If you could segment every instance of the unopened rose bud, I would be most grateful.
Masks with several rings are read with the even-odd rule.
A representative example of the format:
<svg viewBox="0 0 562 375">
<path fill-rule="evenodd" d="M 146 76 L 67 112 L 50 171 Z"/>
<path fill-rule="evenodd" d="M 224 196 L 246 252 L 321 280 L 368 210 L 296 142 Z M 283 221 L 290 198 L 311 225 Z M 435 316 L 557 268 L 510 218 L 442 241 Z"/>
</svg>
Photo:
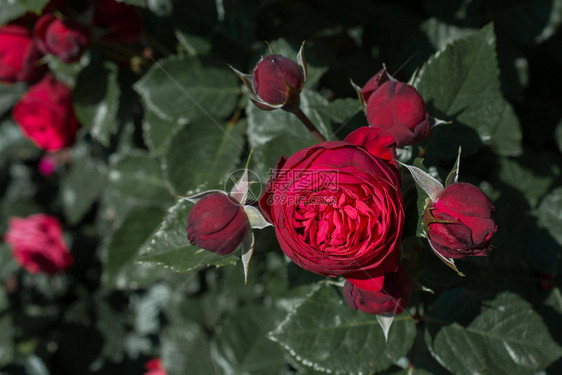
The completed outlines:
<svg viewBox="0 0 562 375">
<path fill-rule="evenodd" d="M 90 33 L 88 29 L 77 22 L 69 19 L 64 20 L 56 17 L 53 13 L 42 15 L 35 25 L 34 34 L 34 38 L 38 48 L 45 54 L 51 54 L 57 56 L 62 62 L 67 63 L 75 62 L 79 60 L 89 43 L 90 37 Z"/>
<path fill-rule="evenodd" d="M 219 255 L 227 255 L 234 251 L 241 243 L 249 228 L 248 219 L 241 205 L 235 200 L 229 196 L 223 193 L 216 192 L 207 195 L 197 202 L 191 210 L 188 217 L 187 234 L 187 238 L 193 245 L 213 252 Z"/>
<path fill-rule="evenodd" d="M 424 222 L 430 242 L 434 249 L 442 255 L 449 258 L 461 258 L 465 256 L 480 256 L 487 255 L 493 236 L 497 230 L 497 225 L 493 218 L 496 209 L 488 197 L 476 186 L 466 183 L 453 183 L 445 188 L 439 195 L 436 200 L 428 205 L 424 214 Z"/>
<path fill-rule="evenodd" d="M 384 283 L 382 289 L 378 290 L 370 290 L 362 289 L 347 281 L 345 282 L 343 291 L 344 297 L 351 308 L 355 310 L 357 309 L 366 313 L 373 314 L 377 314 L 390 313 L 399 314 L 403 312 L 407 305 L 413 289 L 412 283 L 409 274 L 404 266 L 401 264 L 396 272 L 388 273 L 384 274 Z"/>
<path fill-rule="evenodd" d="M 421 141 L 428 136 L 430 129 L 430 123 L 428 114 L 423 100 L 417 91 L 411 86 L 402 82 L 392 81 L 388 81 L 379 86 L 369 97 L 366 110 L 367 114 L 367 119 L 370 126 L 380 128 L 384 130 L 395 138 L 396 145 L 400 147 L 407 145 L 411 145 Z"/>
<path fill-rule="evenodd" d="M 389 77 L 385 67 L 370 79 L 367 82 L 360 92 L 364 103 L 368 103 L 368 101 L 373 92 L 374 92 L 385 82 L 389 80 Z"/>
<path fill-rule="evenodd" d="M 254 89 L 257 95 L 265 102 L 271 105 L 289 105 L 297 101 L 304 84 L 304 74 L 300 66 L 293 61 L 280 55 L 269 55 L 261 59 L 256 65 L 253 72 Z"/>
</svg>

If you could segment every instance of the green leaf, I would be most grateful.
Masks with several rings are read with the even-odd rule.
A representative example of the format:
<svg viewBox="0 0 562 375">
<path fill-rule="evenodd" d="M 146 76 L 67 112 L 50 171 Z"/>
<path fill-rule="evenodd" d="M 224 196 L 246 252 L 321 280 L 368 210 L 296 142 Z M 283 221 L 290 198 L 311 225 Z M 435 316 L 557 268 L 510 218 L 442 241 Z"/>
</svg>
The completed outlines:
<svg viewBox="0 0 562 375">
<path fill-rule="evenodd" d="M 297 362 L 314 369 L 339 374 L 352 374 L 371 373 L 386 369 L 402 356 L 406 354 L 412 345 L 416 334 L 415 322 L 405 314 L 397 316 L 390 330 L 387 344 L 383 332 L 375 316 L 350 309 L 345 302 L 340 289 L 329 285 L 320 286 L 292 311 L 278 327 L 270 333 L 270 338 L 284 347 Z"/>
<path fill-rule="evenodd" d="M 436 50 L 442 50 L 448 45 L 473 33 L 476 30 L 465 28 L 463 28 L 443 22 L 436 18 L 429 18 L 420 25 L 420 30 L 424 33 L 431 44 Z"/>
<path fill-rule="evenodd" d="M 168 375 L 185 375 L 186 373 L 201 374 L 221 374 L 216 363 L 211 358 L 211 350 L 206 333 L 196 324 L 191 322 L 186 322 L 180 326 L 171 326 L 167 328 L 161 336 L 161 356 L 164 367 Z"/>
<path fill-rule="evenodd" d="M 0 164 L 3 164 L 9 160 L 25 159 L 29 159 L 37 156 L 40 151 L 31 141 L 24 137 L 20 128 L 10 120 L 7 120 L 0 123 Z M 0 93 L 1 98 L 2 93 Z"/>
<path fill-rule="evenodd" d="M 149 110 L 145 112 L 143 120 L 143 137 L 151 153 L 157 156 L 162 156 L 165 152 L 175 132 L 182 126 L 179 122 L 166 120 L 159 117 L 153 112 Z"/>
<path fill-rule="evenodd" d="M 216 341 L 217 350 L 212 352 L 215 360 L 227 375 L 242 374 L 277 374 L 285 364 L 284 353 L 281 348 L 266 338 L 266 333 L 276 325 L 276 309 L 258 305 L 256 306 L 248 306 L 238 309 L 227 317 L 217 330 Z"/>
<path fill-rule="evenodd" d="M 496 41 L 492 25 L 490 24 L 474 34 L 454 42 L 431 57 L 423 66 L 414 84 L 426 102 L 432 115 L 447 120 L 454 120 L 454 124 L 446 126 L 453 127 L 461 124 L 475 130 L 483 142 L 493 147 L 498 154 L 508 156 L 521 154 L 521 131 L 518 120 L 509 104 L 501 95 L 497 57 L 495 49 Z M 463 144 L 463 150 L 470 150 L 471 146 Z M 431 142 L 427 148 L 431 149 Z"/>
<path fill-rule="evenodd" d="M 562 355 L 562 349 L 551 339 L 546 327 L 537 313 L 533 311 L 532 306 L 515 294 L 505 291 L 488 304 L 483 305 L 481 314 L 465 328 L 457 323 L 442 328 L 433 339 L 430 349 L 437 360 L 450 371 L 456 374 L 490 373 L 515 375 L 520 374 L 533 374 L 545 368 L 551 363 Z"/>
<path fill-rule="evenodd" d="M 0 8 L 2 11 L 0 14 L 0 26 L 23 15 L 28 12 L 32 12 L 39 13 L 44 7 L 47 4 L 48 0 L 0 0 Z"/>
<path fill-rule="evenodd" d="M 217 255 L 209 251 L 203 250 L 191 245 L 188 240 L 186 231 L 188 215 L 192 205 L 189 201 L 181 199 L 169 209 L 167 214 L 157 231 L 151 238 L 148 246 L 138 259 L 139 262 L 156 264 L 170 269 L 177 272 L 185 272 L 193 270 L 203 266 L 210 265 L 221 266 L 236 263 L 237 259 L 234 255 L 224 256 Z"/>
<path fill-rule="evenodd" d="M 74 152 L 73 159 L 73 164 L 70 171 L 62 180 L 60 192 L 62 199 L 63 210 L 68 220 L 71 224 L 77 224 L 89 210 L 93 204 L 98 198 L 106 185 L 107 177 L 107 167 L 98 159 L 90 156 L 87 147 L 77 147 Z"/>
<path fill-rule="evenodd" d="M 147 240 L 158 225 L 163 215 L 162 209 L 150 207 L 141 207 L 133 210 L 125 217 L 123 221 L 117 224 L 115 229 L 108 241 L 103 259 L 103 271 L 102 280 L 107 285 L 111 285 L 118 284 L 118 280 L 124 270 L 126 270 L 126 266 L 131 264 L 143 245 Z"/>
<path fill-rule="evenodd" d="M 147 109 L 156 113 L 159 117 L 173 121 L 186 122 L 201 118 L 205 119 L 209 127 L 231 114 L 234 110 L 240 93 L 236 76 L 229 71 L 226 66 L 221 69 L 209 65 L 205 65 L 195 57 L 181 56 L 173 56 L 156 62 L 142 79 L 135 84 L 134 88 L 141 96 Z"/>
<path fill-rule="evenodd" d="M 220 183 L 229 173 L 233 172 L 244 148 L 244 142 L 243 135 L 245 128 L 244 122 L 226 125 L 215 123 L 201 119 L 183 127 L 174 133 L 164 157 L 164 171 L 172 192 L 178 195 L 185 194 L 189 191 L 205 188 L 219 187 L 222 189 L 224 184 Z"/>
<path fill-rule="evenodd" d="M 548 297 L 545 301 L 545 304 L 551 307 L 557 312 L 562 315 L 562 294 L 560 288 L 556 287 L 554 288 L 553 288 Z"/>
<path fill-rule="evenodd" d="M 12 343 L 14 331 L 14 325 L 10 316 L 5 314 L 0 320 L 0 364 L 4 364 L 11 359 L 13 348 L 12 349 L 13 341 Z"/>
<path fill-rule="evenodd" d="M 562 186 L 552 191 L 542 200 L 535 213 L 538 218 L 538 222 L 539 226 L 546 228 L 552 237 L 557 241 L 560 246 L 562 246 Z"/>
<path fill-rule="evenodd" d="M 23 95 L 28 86 L 23 83 L 16 83 L 11 85 L 7 85 L 3 83 L 0 83 L 0 116 L 10 109 L 19 99 Z"/>
<path fill-rule="evenodd" d="M 172 197 L 169 192 L 161 170 L 160 163 L 145 152 L 138 150 L 136 151 L 123 154 L 114 154 L 111 160 L 108 174 L 110 187 L 117 190 L 120 195 L 134 198 L 140 201 L 150 203 L 170 203 Z"/>
<path fill-rule="evenodd" d="M 186 52 L 188 54 L 191 56 L 201 55 L 205 55 L 210 52 L 212 47 L 211 43 L 207 40 L 201 37 L 194 35 L 188 33 L 180 30 L 176 30 L 175 34 L 178 41 Z"/>
<path fill-rule="evenodd" d="M 101 142 L 105 147 L 109 145 L 110 137 L 117 132 L 118 126 L 118 122 L 116 118 L 119 106 L 120 90 L 118 82 L 118 68 L 116 64 L 108 61 L 105 62 L 93 61 L 81 71 L 77 78 L 76 86 L 73 92 L 74 98 L 74 106 L 76 114 L 81 124 L 89 130 L 94 138 Z"/>
</svg>

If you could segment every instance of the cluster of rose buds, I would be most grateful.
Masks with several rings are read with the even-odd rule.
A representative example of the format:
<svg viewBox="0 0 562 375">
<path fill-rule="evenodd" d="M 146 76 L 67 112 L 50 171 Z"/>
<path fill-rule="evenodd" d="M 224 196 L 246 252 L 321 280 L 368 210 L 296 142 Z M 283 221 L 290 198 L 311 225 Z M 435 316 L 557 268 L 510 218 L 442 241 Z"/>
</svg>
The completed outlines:
<svg viewBox="0 0 562 375">
<path fill-rule="evenodd" d="M 369 125 L 355 130 L 342 141 L 326 141 L 320 136 L 320 143 L 297 152 L 287 159 L 281 156 L 259 202 L 262 218 L 272 224 L 281 248 L 290 259 L 306 270 L 330 277 L 344 276 L 344 297 L 351 308 L 374 314 L 399 314 L 405 310 L 414 286 L 405 265 L 401 263 L 401 238 L 405 219 L 401 189 L 402 179 L 395 149 L 421 142 L 427 138 L 434 120 L 429 116 L 423 99 L 413 86 L 396 80 L 383 68 L 361 88 L 357 88 Z M 453 259 L 469 255 L 486 255 L 497 227 L 493 219 L 495 208 L 486 195 L 475 186 L 458 182 L 458 161 L 445 189 L 439 182 L 419 168 L 407 166 L 416 181 L 429 195 L 423 219 L 431 248 L 442 260 L 455 269 Z M 298 55 L 299 64 L 279 55 L 263 56 L 255 66 L 252 75 L 246 75 L 234 69 L 245 84 L 255 105 L 264 110 L 282 109 L 296 114 L 312 132 L 317 131 L 299 109 L 299 95 L 306 78 L 306 66 L 301 48 Z M 188 216 L 188 239 L 195 245 L 222 255 L 231 253 L 242 243 L 249 226 L 248 218 L 241 204 L 223 192 L 209 194 L 197 202 Z"/>
</svg>

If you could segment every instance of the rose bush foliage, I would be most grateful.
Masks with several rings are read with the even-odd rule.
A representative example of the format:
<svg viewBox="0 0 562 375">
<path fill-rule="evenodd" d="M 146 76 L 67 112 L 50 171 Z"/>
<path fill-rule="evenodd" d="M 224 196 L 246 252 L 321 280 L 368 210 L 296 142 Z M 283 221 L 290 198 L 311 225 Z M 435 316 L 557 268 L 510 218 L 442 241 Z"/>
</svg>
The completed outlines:
<svg viewBox="0 0 562 375">
<path fill-rule="evenodd" d="M 548 2 L 469 4 L 354 2 L 206 2 L 123 0 L 53 1 L 4 1 L 0 15 L 0 190 L 0 374 L 306 374 L 427 373 L 553 374 L 561 372 L 560 299 L 560 175 L 560 92 L 553 83 L 561 79 L 559 7 Z"/>
</svg>

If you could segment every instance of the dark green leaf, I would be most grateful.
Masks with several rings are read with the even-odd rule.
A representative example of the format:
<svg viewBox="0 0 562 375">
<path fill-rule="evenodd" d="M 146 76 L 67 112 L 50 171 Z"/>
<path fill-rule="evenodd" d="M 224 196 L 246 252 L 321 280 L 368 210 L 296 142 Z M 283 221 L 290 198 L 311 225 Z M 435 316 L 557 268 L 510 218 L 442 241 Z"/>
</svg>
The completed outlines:
<svg viewBox="0 0 562 375">
<path fill-rule="evenodd" d="M 473 29 L 463 28 L 445 23 L 436 18 L 429 18 L 420 25 L 420 29 L 424 32 L 433 47 L 437 50 L 442 50 L 448 45 L 459 39 L 460 39 L 469 35 L 474 31 Z"/>
<path fill-rule="evenodd" d="M 279 346 L 267 339 L 267 332 L 274 327 L 276 310 L 262 306 L 247 306 L 237 310 L 228 316 L 218 330 L 216 337 L 217 350 L 213 352 L 216 363 L 220 364 L 225 374 L 229 375 L 240 374 L 277 374 L 285 363 L 283 350 Z"/>
<path fill-rule="evenodd" d="M 110 164 L 109 171 L 109 179 L 110 187 L 117 190 L 120 195 L 130 197 L 149 203 L 170 203 L 172 197 L 169 192 L 165 181 L 162 175 L 160 164 L 157 160 L 149 156 L 147 152 L 137 151 L 124 154 L 115 154 Z"/>
<path fill-rule="evenodd" d="M 191 245 L 188 240 L 186 231 L 188 214 L 193 204 L 182 199 L 169 209 L 168 213 L 157 231 L 152 237 L 148 246 L 138 259 L 139 262 L 144 262 L 156 264 L 170 269 L 177 272 L 187 272 L 206 265 L 213 265 L 218 266 L 236 263 L 237 259 L 234 255 L 224 256 L 220 256 L 208 251 L 200 249 Z"/>
<path fill-rule="evenodd" d="M 173 193 L 180 195 L 192 190 L 218 187 L 222 189 L 224 185 L 219 182 L 232 172 L 233 172 L 244 148 L 243 133 L 245 129 L 244 122 L 226 125 L 215 123 L 201 119 L 183 127 L 174 133 L 164 157 L 164 172 Z"/>
<path fill-rule="evenodd" d="M 486 372 L 496 374 L 532 374 L 543 369 L 562 355 L 562 349 L 551 339 L 546 327 L 537 313 L 533 311 L 531 305 L 516 295 L 509 292 L 505 292 L 497 296 L 491 303 L 482 306 L 482 313 L 469 325 L 465 328 L 457 323 L 442 328 L 435 337 L 431 346 L 432 353 L 441 364 L 455 374 L 470 374 Z"/>
<path fill-rule="evenodd" d="M 0 83 L 0 115 L 2 115 L 12 107 L 19 99 L 27 89 L 26 85 L 22 83 L 16 83 L 11 85 L 7 85 L 3 83 Z"/>
<path fill-rule="evenodd" d="M 142 7 L 146 7 L 147 5 L 147 0 L 117 0 L 115 1 L 120 2 L 136 6 Z"/>
<path fill-rule="evenodd" d="M 139 251 L 150 235 L 155 230 L 162 218 L 163 214 L 161 209 L 149 207 L 141 207 L 131 211 L 120 224 L 119 223 L 109 239 L 103 260 L 103 274 L 102 279 L 108 285 L 116 285 L 120 286 L 119 278 L 128 265 L 134 266 L 132 263 Z"/>
<path fill-rule="evenodd" d="M 9 160 L 34 158 L 40 151 L 31 141 L 24 137 L 20 128 L 10 120 L 0 123 L 0 164 L 2 164 Z"/>
<path fill-rule="evenodd" d="M 211 43 L 207 40 L 198 36 L 192 35 L 187 33 L 180 30 L 176 30 L 176 37 L 183 48 L 187 53 L 192 56 L 200 55 L 204 55 L 210 52 L 211 48 Z"/>
<path fill-rule="evenodd" d="M 560 246 L 562 246 L 562 187 L 559 187 L 548 194 L 541 202 L 537 209 L 535 214 L 538 218 L 538 222 L 539 226 L 546 228 L 552 237 L 557 241 Z"/>
<path fill-rule="evenodd" d="M 0 14 L 0 26 L 23 15 L 28 12 L 32 12 L 39 13 L 44 7 L 47 4 L 48 0 L 0 0 L 0 8 L 2 11 Z"/>
<path fill-rule="evenodd" d="M 94 61 L 80 72 L 77 78 L 76 86 L 73 92 L 74 98 L 74 107 L 78 118 L 82 125 L 89 129 L 93 137 L 105 145 L 109 145 L 111 135 L 116 133 L 118 126 L 118 122 L 116 118 L 119 106 L 120 90 L 118 82 L 118 69 L 115 63 Z"/>
<path fill-rule="evenodd" d="M 60 193 L 61 194 L 64 213 L 71 224 L 77 224 L 88 211 L 99 196 L 106 185 L 107 177 L 107 168 L 100 160 L 89 156 L 87 147 L 79 147 L 75 149 L 73 160 L 73 164 L 70 171 L 62 181 Z"/>
<path fill-rule="evenodd" d="M 14 326 L 11 317 L 8 315 L 4 315 L 0 320 L 0 363 L 5 363 L 10 360 L 12 353 L 13 347 L 12 349 L 13 331 Z"/>
<path fill-rule="evenodd" d="M 184 123 L 196 119 L 203 118 L 211 126 L 232 113 L 235 108 L 240 92 L 236 76 L 227 67 L 221 68 L 206 66 L 195 57 L 173 56 L 166 59 L 156 62 L 145 76 L 135 84 L 135 89 L 142 97 L 147 108 L 163 118 Z"/>
<path fill-rule="evenodd" d="M 423 66 L 415 82 L 416 87 L 428 105 L 429 109 L 435 117 L 454 121 L 451 127 L 457 123 L 473 128 L 478 134 L 483 142 L 490 145 L 501 155 L 513 156 L 521 153 L 521 132 L 518 121 L 510 105 L 501 95 L 497 58 L 495 47 L 496 42 L 492 25 L 488 25 L 481 30 L 469 36 L 454 42 L 430 58 Z"/>
<path fill-rule="evenodd" d="M 211 358 L 211 350 L 207 336 L 203 330 L 196 324 L 191 322 L 186 322 L 181 326 L 171 327 L 167 328 L 161 337 L 161 359 L 168 375 L 185 375 L 187 372 L 195 374 L 221 374 L 217 365 Z"/>
<path fill-rule="evenodd" d="M 560 314 L 562 314 L 562 294 L 560 288 L 556 287 L 554 288 L 553 288 L 548 297 L 545 301 L 545 304 L 552 307 L 552 308 Z"/>
<path fill-rule="evenodd" d="M 158 156 L 162 156 L 165 152 L 175 132 L 182 126 L 179 122 L 166 120 L 159 117 L 151 111 L 146 111 L 143 120 L 143 137 L 151 153 Z"/>
<path fill-rule="evenodd" d="M 299 363 L 317 370 L 339 374 L 356 374 L 377 372 L 387 368 L 409 351 L 415 337 L 416 330 L 414 321 L 405 314 L 396 317 L 390 330 L 387 344 L 382 330 L 375 316 L 358 311 L 351 310 L 344 300 L 340 289 L 329 285 L 323 285 L 318 288 L 296 307 L 277 328 L 270 333 L 270 338 L 284 347 Z"/>
</svg>

